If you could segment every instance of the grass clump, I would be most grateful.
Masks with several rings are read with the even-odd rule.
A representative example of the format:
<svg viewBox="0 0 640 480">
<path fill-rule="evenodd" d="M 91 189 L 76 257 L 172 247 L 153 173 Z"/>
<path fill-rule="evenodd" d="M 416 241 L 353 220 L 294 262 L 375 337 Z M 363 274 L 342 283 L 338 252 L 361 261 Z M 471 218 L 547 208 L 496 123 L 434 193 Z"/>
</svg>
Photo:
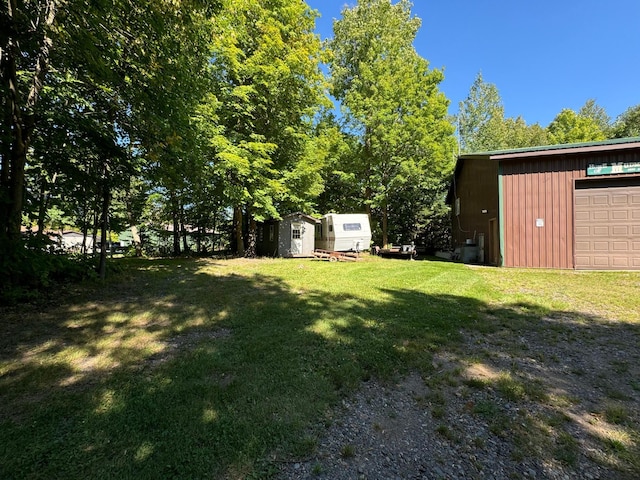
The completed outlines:
<svg viewBox="0 0 640 480">
<path fill-rule="evenodd" d="M 345 459 L 352 458 L 355 456 L 356 450 L 354 445 L 350 444 L 346 444 L 341 447 L 340 452 L 341 457 Z"/>
<path fill-rule="evenodd" d="M 619 403 L 609 403 L 605 406 L 604 413 L 604 417 L 607 422 L 620 425 L 626 423 L 630 417 L 629 409 L 626 405 Z"/>
<path fill-rule="evenodd" d="M 496 387 L 503 397 L 509 400 L 514 401 L 523 400 L 526 396 L 526 390 L 524 384 L 507 372 L 502 372 L 496 380 Z"/>
<path fill-rule="evenodd" d="M 575 466 L 579 456 L 579 448 L 577 440 L 567 432 L 561 431 L 558 435 L 554 452 L 555 458 L 565 464 L 571 466 Z"/>
</svg>

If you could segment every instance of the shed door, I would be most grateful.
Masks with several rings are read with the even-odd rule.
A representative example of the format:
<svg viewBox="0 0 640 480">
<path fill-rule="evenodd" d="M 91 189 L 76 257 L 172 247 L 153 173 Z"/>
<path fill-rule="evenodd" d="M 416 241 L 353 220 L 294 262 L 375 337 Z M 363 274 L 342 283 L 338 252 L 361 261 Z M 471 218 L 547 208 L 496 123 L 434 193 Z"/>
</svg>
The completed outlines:
<svg viewBox="0 0 640 480">
<path fill-rule="evenodd" d="M 292 223 L 291 228 L 291 255 L 299 255 L 303 254 L 303 225 L 299 223 Z"/>
<path fill-rule="evenodd" d="M 575 268 L 603 270 L 610 269 L 640 269 L 640 179 L 631 182 L 626 179 L 619 180 L 611 179 L 607 183 L 577 182 L 574 196 L 575 240 Z"/>
</svg>

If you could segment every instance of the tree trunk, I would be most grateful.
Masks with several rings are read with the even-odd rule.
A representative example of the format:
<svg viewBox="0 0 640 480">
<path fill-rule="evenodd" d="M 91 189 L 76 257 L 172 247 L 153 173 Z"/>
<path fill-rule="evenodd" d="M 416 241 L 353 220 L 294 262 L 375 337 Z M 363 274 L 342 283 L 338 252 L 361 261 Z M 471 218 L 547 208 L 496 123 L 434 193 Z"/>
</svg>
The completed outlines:
<svg viewBox="0 0 640 480">
<path fill-rule="evenodd" d="M 7 47 L 0 60 L 0 78 L 4 79 L 3 91 L 8 92 L 7 98 L 2 101 L 7 110 L 5 117 L 10 118 L 11 144 L 2 154 L 2 171 L 0 175 L 2 179 L 0 195 L 1 200 L 0 207 L 0 239 L 17 240 L 20 236 L 24 195 L 24 173 L 28 150 L 35 125 L 35 117 L 34 112 L 48 67 L 52 41 L 48 33 L 55 20 L 55 0 L 47 0 L 42 21 L 42 32 L 36 32 L 33 36 L 42 34 L 40 50 L 35 59 L 33 74 L 24 106 L 18 82 L 16 59 L 24 55 L 17 41 L 9 35 Z M 7 2 L 6 20 L 12 29 L 19 30 L 15 21 L 16 7 L 14 2 Z"/>
<path fill-rule="evenodd" d="M 177 211 L 174 207 L 172 218 L 173 222 L 173 256 L 179 256 L 181 252 L 180 249 L 180 224 Z"/>
<path fill-rule="evenodd" d="M 387 249 L 388 241 L 388 206 L 386 202 L 385 202 L 382 207 L 382 239 L 383 247 Z"/>
<path fill-rule="evenodd" d="M 245 257 L 250 258 L 255 258 L 257 255 L 257 223 L 252 213 L 248 212 L 248 227 L 247 244 L 247 248 L 245 253 Z"/>
<path fill-rule="evenodd" d="M 97 237 L 100 224 L 100 213 L 96 210 L 93 215 L 93 220 L 92 243 L 92 254 L 96 256 L 98 245 Z"/>
<path fill-rule="evenodd" d="M 186 254 L 190 251 L 187 239 L 187 233 L 185 225 L 183 220 L 182 219 L 183 216 L 181 214 L 181 220 L 180 224 L 182 236 L 183 246 L 183 252 Z"/>
<path fill-rule="evenodd" d="M 102 200 L 101 225 L 101 243 L 99 267 L 98 271 L 100 280 L 104 280 L 106 277 L 106 265 L 107 245 L 108 239 L 107 235 L 108 231 L 108 215 L 110 200 L 110 194 L 107 173 L 107 167 L 105 164 L 105 175 Z"/>
<path fill-rule="evenodd" d="M 142 253 L 142 244 L 141 237 L 137 228 L 137 226 L 133 225 L 130 228 L 132 235 L 132 239 L 135 250 L 135 255 L 136 257 L 140 257 Z"/>
<path fill-rule="evenodd" d="M 216 239 L 217 219 L 217 212 L 214 212 L 212 222 L 212 231 L 211 235 L 212 247 L 212 255 L 215 251 L 216 247 Z"/>
<path fill-rule="evenodd" d="M 241 206 L 234 206 L 234 227 L 236 246 L 236 254 L 243 257 L 245 253 L 243 235 L 243 215 Z"/>
</svg>

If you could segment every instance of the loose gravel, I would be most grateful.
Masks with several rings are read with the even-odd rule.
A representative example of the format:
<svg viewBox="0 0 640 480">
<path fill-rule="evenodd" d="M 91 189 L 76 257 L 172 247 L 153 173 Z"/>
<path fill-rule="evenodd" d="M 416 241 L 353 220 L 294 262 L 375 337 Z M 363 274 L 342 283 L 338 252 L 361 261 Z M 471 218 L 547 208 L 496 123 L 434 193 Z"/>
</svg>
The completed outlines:
<svg viewBox="0 0 640 480">
<path fill-rule="evenodd" d="M 371 380 L 333 412 L 330 427 L 311 433 L 317 437 L 317 445 L 311 457 L 282 462 L 278 479 L 496 479 L 640 479 L 640 410 L 640 332 L 638 326 L 609 323 L 586 324 L 567 319 L 545 319 L 534 328 L 504 326 L 489 334 L 462 332 L 465 340 L 461 348 L 434 356 L 433 371 L 426 376 L 414 372 L 394 383 Z"/>
</svg>

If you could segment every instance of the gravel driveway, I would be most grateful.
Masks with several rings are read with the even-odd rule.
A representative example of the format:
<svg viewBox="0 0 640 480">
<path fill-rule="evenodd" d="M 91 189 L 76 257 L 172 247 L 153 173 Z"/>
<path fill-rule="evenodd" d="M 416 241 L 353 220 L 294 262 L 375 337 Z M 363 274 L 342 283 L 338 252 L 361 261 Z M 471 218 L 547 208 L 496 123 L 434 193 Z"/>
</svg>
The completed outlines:
<svg viewBox="0 0 640 480">
<path fill-rule="evenodd" d="M 393 384 L 370 380 L 353 396 L 343 400 L 341 408 L 329 414 L 329 425 L 309 433 L 317 439 L 317 445 L 311 457 L 281 463 L 280 479 L 544 479 L 640 479 L 640 326 L 606 321 L 599 318 L 544 318 L 535 324 L 497 322 L 496 328 L 488 333 L 462 332 L 464 340 L 455 350 L 434 355 L 433 368 L 428 374 L 412 373 Z"/>
</svg>

